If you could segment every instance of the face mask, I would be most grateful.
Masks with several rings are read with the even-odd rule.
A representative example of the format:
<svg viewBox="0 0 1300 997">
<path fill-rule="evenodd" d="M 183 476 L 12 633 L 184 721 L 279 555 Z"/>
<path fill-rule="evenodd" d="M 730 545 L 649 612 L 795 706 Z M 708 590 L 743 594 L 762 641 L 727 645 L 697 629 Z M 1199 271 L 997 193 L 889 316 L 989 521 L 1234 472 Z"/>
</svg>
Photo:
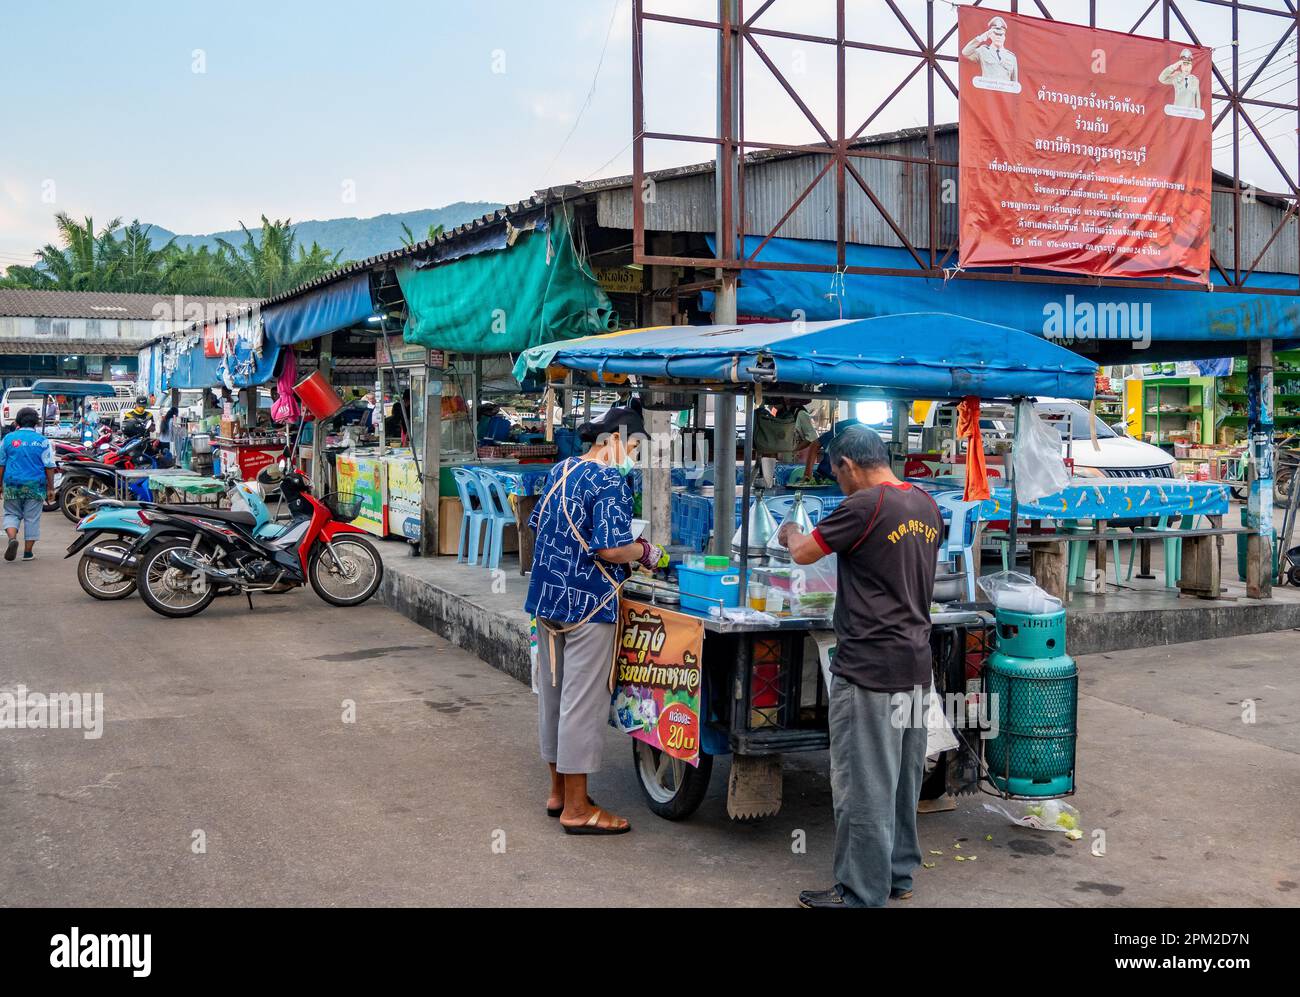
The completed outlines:
<svg viewBox="0 0 1300 997">
<path fill-rule="evenodd" d="M 635 464 L 631 456 L 625 455 L 616 465 L 618 472 L 625 477 L 634 469 Z"/>
</svg>

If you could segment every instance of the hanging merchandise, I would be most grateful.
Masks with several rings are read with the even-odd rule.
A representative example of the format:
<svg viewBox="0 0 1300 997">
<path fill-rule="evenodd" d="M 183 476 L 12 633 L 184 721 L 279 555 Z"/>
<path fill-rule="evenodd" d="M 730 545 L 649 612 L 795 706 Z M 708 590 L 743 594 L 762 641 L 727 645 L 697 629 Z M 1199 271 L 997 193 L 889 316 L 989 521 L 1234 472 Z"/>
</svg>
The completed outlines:
<svg viewBox="0 0 1300 997">
<path fill-rule="evenodd" d="M 297 364 L 294 350 L 285 350 L 281 373 L 276 381 L 277 395 L 271 406 L 272 420 L 277 423 L 294 423 L 300 418 L 301 408 L 293 389 L 297 376 Z"/>
<path fill-rule="evenodd" d="M 1070 477 L 1061 454 L 1061 436 L 1039 418 L 1031 401 L 1021 400 L 1017 408 L 1017 428 L 1013 448 L 1014 487 L 1018 501 L 1028 503 L 1063 490 L 1070 485 Z"/>
<path fill-rule="evenodd" d="M 990 493 L 980 421 L 981 410 L 980 400 L 977 396 L 968 396 L 963 399 L 958 408 L 957 436 L 967 441 L 965 476 L 964 501 L 978 501 L 990 498 Z"/>
</svg>

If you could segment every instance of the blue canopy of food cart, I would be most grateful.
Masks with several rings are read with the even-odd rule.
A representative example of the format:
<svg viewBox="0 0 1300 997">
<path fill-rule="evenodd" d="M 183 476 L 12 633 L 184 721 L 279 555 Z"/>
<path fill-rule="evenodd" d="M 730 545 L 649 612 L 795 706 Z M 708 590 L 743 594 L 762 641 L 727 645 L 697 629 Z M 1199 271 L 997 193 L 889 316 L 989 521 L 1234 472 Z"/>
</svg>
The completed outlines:
<svg viewBox="0 0 1300 997">
<path fill-rule="evenodd" d="M 729 382 L 772 380 L 786 384 L 863 387 L 897 398 L 952 399 L 973 395 L 983 398 L 1004 398 L 1025 395 L 1082 399 L 1093 397 L 1096 365 L 1060 346 L 1019 330 L 944 313 L 919 312 L 856 320 L 669 327 L 639 329 L 534 347 L 522 353 L 514 371 L 517 378 L 554 364 L 579 371 Z"/>
<path fill-rule="evenodd" d="M 35 395 L 46 395 L 70 397 L 115 397 L 115 389 L 113 383 L 79 380 L 41 379 L 34 382 L 29 389 Z"/>
</svg>

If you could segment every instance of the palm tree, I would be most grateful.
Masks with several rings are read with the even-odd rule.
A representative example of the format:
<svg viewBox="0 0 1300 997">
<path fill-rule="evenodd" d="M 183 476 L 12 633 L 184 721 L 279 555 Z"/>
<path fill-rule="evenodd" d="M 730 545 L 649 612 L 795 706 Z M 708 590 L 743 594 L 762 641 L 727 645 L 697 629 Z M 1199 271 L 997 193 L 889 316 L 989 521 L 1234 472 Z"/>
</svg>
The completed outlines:
<svg viewBox="0 0 1300 997">
<path fill-rule="evenodd" d="M 150 234 L 152 226 L 142 226 L 138 220 L 134 220 L 124 231 L 120 239 L 112 240 L 104 251 L 110 262 L 114 286 L 113 290 L 142 293 L 156 293 L 160 288 L 162 275 L 171 257 L 175 236 L 160 248 L 154 248 Z"/>
<path fill-rule="evenodd" d="M 410 248 L 418 243 L 412 231 L 404 221 L 401 225 L 403 231 L 402 242 L 406 248 Z M 442 236 L 445 230 L 442 224 L 430 224 L 428 228 L 428 233 L 424 241 L 432 241 Z"/>
<path fill-rule="evenodd" d="M 242 222 L 243 244 L 238 247 L 223 239 L 216 240 L 226 254 L 236 293 L 267 298 L 291 289 L 337 268 L 340 264 L 341 251 L 332 254 L 314 242 L 309 249 L 297 244 L 291 220 L 270 220 L 263 214 L 260 243 Z"/>
<path fill-rule="evenodd" d="M 6 282 L 9 286 L 40 289 L 77 290 L 113 290 L 116 270 L 112 265 L 116 240 L 114 234 L 121 226 L 121 218 L 112 219 L 96 236 L 92 217 L 86 217 L 83 224 L 77 224 L 66 212 L 60 212 L 54 217 L 63 249 L 49 243 L 36 252 L 37 262 L 30 266 L 8 267 Z"/>
</svg>

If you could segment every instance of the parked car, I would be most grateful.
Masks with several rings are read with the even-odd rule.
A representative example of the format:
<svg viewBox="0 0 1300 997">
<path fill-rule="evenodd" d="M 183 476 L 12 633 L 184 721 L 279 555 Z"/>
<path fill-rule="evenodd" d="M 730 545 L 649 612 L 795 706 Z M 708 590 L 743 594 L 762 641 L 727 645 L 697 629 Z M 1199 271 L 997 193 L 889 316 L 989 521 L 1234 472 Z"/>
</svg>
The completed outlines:
<svg viewBox="0 0 1300 997">
<path fill-rule="evenodd" d="M 1157 447 L 1117 431 L 1098 417 L 1092 416 L 1087 407 L 1071 400 L 1041 399 L 1034 403 L 1035 412 L 1061 436 L 1062 458 L 1070 460 L 1076 477 L 1148 477 L 1171 478 L 1176 476 L 1176 461 L 1173 456 Z M 1015 417 L 1009 406 L 985 405 L 981 413 L 981 428 L 986 438 L 1012 435 Z M 926 428 L 934 426 L 941 413 L 955 407 L 955 402 L 932 406 L 926 418 Z M 1093 446 L 1090 422 L 1095 429 L 1097 444 Z"/>
</svg>

